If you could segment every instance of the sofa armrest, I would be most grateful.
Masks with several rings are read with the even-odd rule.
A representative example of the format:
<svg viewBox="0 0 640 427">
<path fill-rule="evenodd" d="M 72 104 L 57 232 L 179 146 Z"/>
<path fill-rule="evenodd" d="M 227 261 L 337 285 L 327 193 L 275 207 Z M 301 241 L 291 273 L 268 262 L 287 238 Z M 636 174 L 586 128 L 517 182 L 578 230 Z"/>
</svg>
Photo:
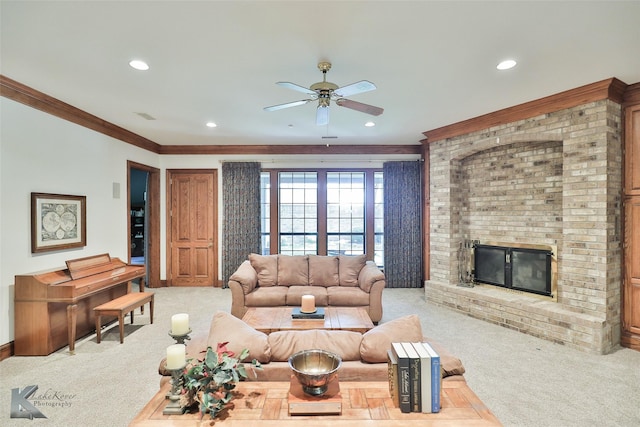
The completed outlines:
<svg viewBox="0 0 640 427">
<path fill-rule="evenodd" d="M 242 318 L 246 312 L 245 295 L 251 292 L 256 288 L 258 280 L 258 275 L 251 265 L 249 260 L 245 260 L 231 276 L 228 282 L 228 286 L 231 290 L 232 298 L 231 314 L 238 318 Z"/>
<path fill-rule="evenodd" d="M 385 280 L 385 277 L 383 273 L 377 266 L 373 261 L 367 261 L 365 265 L 361 270 L 358 277 L 358 286 L 364 291 L 368 293 L 370 292 L 371 288 L 376 282 Z"/>
<path fill-rule="evenodd" d="M 258 276 L 256 271 L 251 265 L 250 260 L 245 260 L 231 276 L 229 279 L 229 284 L 230 286 L 232 281 L 236 282 L 241 285 L 244 295 L 248 294 L 253 291 L 257 284 L 258 280 Z"/>
<path fill-rule="evenodd" d="M 369 294 L 369 305 L 368 310 L 369 316 L 374 324 L 378 324 L 382 317 L 383 312 L 382 305 L 382 292 L 386 285 L 384 273 L 381 271 L 373 261 L 367 261 L 365 265 L 360 272 L 358 279 L 358 284 L 361 289 Z"/>
</svg>

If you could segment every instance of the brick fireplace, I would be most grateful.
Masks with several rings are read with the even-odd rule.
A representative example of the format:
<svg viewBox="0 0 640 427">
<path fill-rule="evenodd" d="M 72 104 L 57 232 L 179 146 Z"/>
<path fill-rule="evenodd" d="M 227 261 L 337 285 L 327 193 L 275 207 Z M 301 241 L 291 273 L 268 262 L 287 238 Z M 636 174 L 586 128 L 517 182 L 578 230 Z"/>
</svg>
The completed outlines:
<svg viewBox="0 0 640 427">
<path fill-rule="evenodd" d="M 592 353 L 607 353 L 620 343 L 621 279 L 621 231 L 620 227 L 622 174 L 621 105 L 609 99 L 602 99 L 465 134 L 429 142 L 430 185 L 430 279 L 424 283 L 427 301 L 509 328 Z M 458 249 L 464 240 L 478 240 L 484 244 L 542 245 L 555 248 L 557 289 L 552 297 L 535 295 L 484 285 L 469 287 L 458 286 Z"/>
</svg>

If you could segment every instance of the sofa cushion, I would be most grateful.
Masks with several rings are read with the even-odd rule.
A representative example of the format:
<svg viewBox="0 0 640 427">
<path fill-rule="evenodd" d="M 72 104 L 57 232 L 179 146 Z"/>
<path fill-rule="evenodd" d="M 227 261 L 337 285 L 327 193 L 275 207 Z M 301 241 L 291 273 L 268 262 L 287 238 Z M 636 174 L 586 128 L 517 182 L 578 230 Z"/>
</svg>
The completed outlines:
<svg viewBox="0 0 640 427">
<path fill-rule="evenodd" d="M 351 256 L 339 255 L 339 286 L 351 286 L 353 287 L 358 286 L 358 276 L 361 270 L 364 266 L 366 262 L 366 255 Z"/>
<path fill-rule="evenodd" d="M 286 306 L 286 296 L 288 291 L 288 287 L 274 286 L 276 287 L 263 287 L 265 288 L 258 287 L 252 292 L 246 295 L 245 296 L 245 307 L 263 307 Z"/>
<path fill-rule="evenodd" d="M 277 265 L 278 259 L 278 255 L 261 255 L 253 253 L 249 255 L 249 260 L 252 266 L 257 273 L 258 277 L 258 284 L 263 287 L 276 286 L 277 284 L 277 273 L 278 269 Z"/>
<path fill-rule="evenodd" d="M 286 297 L 286 305 L 299 307 L 301 305 L 302 295 L 313 295 L 315 298 L 315 305 L 321 307 L 325 307 L 328 305 L 327 288 L 316 286 L 288 286 L 288 291 Z"/>
<path fill-rule="evenodd" d="M 309 285 L 309 277 L 308 256 L 296 256 L 278 255 L 278 264 L 277 268 L 278 282 L 278 286 L 305 285 Z"/>
<path fill-rule="evenodd" d="M 351 307 L 369 306 L 370 294 L 357 287 L 339 287 L 333 287 L 327 288 L 328 305 L 331 306 L 353 306 Z"/>
<path fill-rule="evenodd" d="M 339 264 L 337 256 L 327 256 L 309 255 L 309 284 L 315 286 L 322 286 L 327 287 L 334 286 L 338 286 L 339 282 Z"/>
<path fill-rule="evenodd" d="M 271 358 L 271 352 L 266 334 L 251 327 L 244 322 L 229 313 L 219 311 L 214 314 L 206 344 L 216 350 L 218 343 L 228 342 L 227 348 L 239 355 L 244 348 L 248 349 L 249 353 L 248 360 L 256 359 L 262 363 L 268 363 Z"/>
<path fill-rule="evenodd" d="M 337 354 L 342 357 L 343 361 L 347 361 L 360 360 L 360 354 L 359 350 L 362 337 L 360 333 L 350 331 L 336 330 L 315 330 L 293 331 L 280 331 L 271 333 L 268 337 L 269 345 L 271 349 L 271 360 L 275 362 L 278 361 L 287 361 L 290 356 L 299 351 L 311 349 L 322 349 Z"/>
<path fill-rule="evenodd" d="M 387 350 L 391 348 L 391 342 L 421 342 L 423 338 L 420 321 L 417 315 L 409 315 L 389 321 L 377 326 L 363 334 L 362 341 L 360 347 L 360 355 L 363 361 L 374 363 L 381 363 L 387 361 Z"/>
</svg>

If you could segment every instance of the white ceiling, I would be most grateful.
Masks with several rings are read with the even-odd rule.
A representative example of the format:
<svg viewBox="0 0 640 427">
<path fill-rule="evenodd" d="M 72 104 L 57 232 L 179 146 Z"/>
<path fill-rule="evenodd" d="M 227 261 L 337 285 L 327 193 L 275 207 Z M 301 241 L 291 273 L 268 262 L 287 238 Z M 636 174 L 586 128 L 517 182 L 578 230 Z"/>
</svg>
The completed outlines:
<svg viewBox="0 0 640 427">
<path fill-rule="evenodd" d="M 418 144 L 425 131 L 612 77 L 629 84 L 640 82 L 640 1 L 534 1 L 472 2 L 446 1 L 1 1 L 1 74 L 163 145 L 199 144 L 214 145 L 243 144 L 324 144 L 323 136 L 338 136 L 331 144 Z M 323 78 L 316 64 L 323 59 L 334 64 L 327 79 L 341 86 L 365 79 L 377 84 L 375 91 L 354 95 L 349 99 L 385 108 L 372 129 L 362 125 L 373 117 L 332 104 L 329 126 L 315 126 L 315 103 L 272 112 L 262 110 L 266 106 L 304 99 L 306 95 L 276 85 L 276 81 L 288 81 L 307 87 Z M 127 63 L 135 57 L 147 61 L 151 68 L 145 72 L 133 70 Z M 510 71 L 496 71 L 497 62 L 513 57 L 519 64 Z M 146 113 L 157 120 L 149 121 L 135 113 Z M 206 128 L 206 121 L 216 121 L 218 128 Z"/>
</svg>

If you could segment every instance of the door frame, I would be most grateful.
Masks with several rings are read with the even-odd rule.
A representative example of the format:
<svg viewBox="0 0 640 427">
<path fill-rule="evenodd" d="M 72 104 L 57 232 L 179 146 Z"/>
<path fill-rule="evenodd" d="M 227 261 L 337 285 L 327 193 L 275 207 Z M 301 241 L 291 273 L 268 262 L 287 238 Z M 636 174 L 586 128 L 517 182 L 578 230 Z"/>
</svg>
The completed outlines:
<svg viewBox="0 0 640 427">
<path fill-rule="evenodd" d="M 160 274 L 160 169 L 132 161 L 127 160 L 127 216 L 127 254 L 129 264 L 131 260 L 130 232 L 131 228 L 131 169 L 136 169 L 148 172 L 147 204 L 148 210 L 145 214 L 148 218 L 148 230 L 145 230 L 147 238 L 147 246 L 145 256 L 145 265 L 147 273 L 146 282 L 147 286 L 151 288 L 161 287 Z"/>
</svg>

